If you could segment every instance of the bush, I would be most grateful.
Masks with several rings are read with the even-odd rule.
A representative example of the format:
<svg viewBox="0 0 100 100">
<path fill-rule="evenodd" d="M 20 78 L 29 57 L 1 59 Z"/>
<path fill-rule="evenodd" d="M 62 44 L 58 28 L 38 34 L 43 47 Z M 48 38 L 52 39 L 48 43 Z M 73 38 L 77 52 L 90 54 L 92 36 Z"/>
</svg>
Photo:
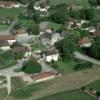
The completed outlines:
<svg viewBox="0 0 100 100">
<path fill-rule="evenodd" d="M 40 73 L 42 69 L 41 65 L 35 60 L 34 59 L 30 59 L 30 60 L 26 62 L 26 63 L 23 67 L 23 71 L 26 73 L 31 74 L 36 73 Z"/>
<path fill-rule="evenodd" d="M 76 71 L 85 69 L 90 68 L 92 68 L 92 63 L 86 62 L 85 63 L 81 63 L 75 66 L 74 69 Z"/>
</svg>

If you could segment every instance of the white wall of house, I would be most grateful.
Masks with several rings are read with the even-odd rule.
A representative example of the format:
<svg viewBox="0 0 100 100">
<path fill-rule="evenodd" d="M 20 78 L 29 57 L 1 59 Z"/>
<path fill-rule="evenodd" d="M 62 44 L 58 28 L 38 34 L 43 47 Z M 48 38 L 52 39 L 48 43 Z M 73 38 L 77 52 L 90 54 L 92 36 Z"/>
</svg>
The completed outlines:
<svg viewBox="0 0 100 100">
<path fill-rule="evenodd" d="M 28 34 L 20 34 L 16 35 L 16 40 L 20 43 L 24 43 L 28 42 L 29 38 Z"/>
<path fill-rule="evenodd" d="M 91 43 L 84 43 L 86 44 L 82 44 L 81 47 L 90 47 L 91 45 Z"/>
<path fill-rule="evenodd" d="M 10 45 L 11 45 L 15 42 L 17 41 L 15 40 L 7 40 L 9 44 Z"/>
<path fill-rule="evenodd" d="M 4 5 L 0 5 L 0 7 L 7 8 L 14 8 L 12 7 L 16 8 L 20 7 L 20 3 L 16 4 L 12 4 L 9 6 Z"/>
<path fill-rule="evenodd" d="M 16 4 L 14 4 L 13 7 L 18 8 L 20 7 L 20 3 Z"/>
<path fill-rule="evenodd" d="M 32 53 L 31 52 L 30 50 L 29 52 L 25 52 L 24 57 L 30 57 Z"/>
<path fill-rule="evenodd" d="M 47 55 L 49 56 L 43 55 L 43 57 L 46 61 L 47 62 L 51 62 L 53 60 L 54 61 L 58 61 L 59 55 L 60 54 L 56 54 L 52 55 Z"/>
<path fill-rule="evenodd" d="M 10 49 L 10 46 L 2 46 L 4 47 L 0 47 L 0 51 L 1 50 L 5 51 Z"/>
</svg>

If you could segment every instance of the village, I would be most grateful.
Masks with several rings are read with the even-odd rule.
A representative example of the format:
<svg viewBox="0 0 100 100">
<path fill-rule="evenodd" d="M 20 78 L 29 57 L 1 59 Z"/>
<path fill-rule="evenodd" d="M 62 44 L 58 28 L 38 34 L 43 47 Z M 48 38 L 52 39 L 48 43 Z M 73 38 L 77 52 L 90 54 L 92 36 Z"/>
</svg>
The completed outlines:
<svg viewBox="0 0 100 100">
<path fill-rule="evenodd" d="M 100 73 L 99 75 L 100 67 L 100 8 L 100 4 L 96 5 L 91 5 L 91 0 L 87 0 L 90 4 L 85 7 L 80 4 L 76 4 L 72 3 L 68 4 L 63 3 L 54 5 L 50 0 L 29 0 L 24 1 L 16 0 L 0 0 L 0 87 L 0 91 L 4 91 L 3 95 L 5 95 L 4 99 L 1 93 L 0 100 L 23 100 L 27 97 L 27 100 L 59 100 L 57 99 L 50 99 L 44 97 L 65 91 L 72 91 L 73 95 L 74 92 L 81 95 L 78 100 L 100 100 L 100 86 L 99 88 L 100 82 Z M 9 94 L 11 96 L 5 96 Z M 66 98 L 62 100 L 67 100 Z M 73 98 L 69 100 L 74 100 Z M 94 83 L 97 82 L 97 85 Z"/>
</svg>

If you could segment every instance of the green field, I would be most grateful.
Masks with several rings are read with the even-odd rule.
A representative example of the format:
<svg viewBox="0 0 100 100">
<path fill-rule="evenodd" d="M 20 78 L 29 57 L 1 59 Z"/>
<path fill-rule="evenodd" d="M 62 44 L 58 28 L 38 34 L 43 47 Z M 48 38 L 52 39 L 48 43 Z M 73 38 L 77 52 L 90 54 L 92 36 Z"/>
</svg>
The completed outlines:
<svg viewBox="0 0 100 100">
<path fill-rule="evenodd" d="M 6 88 L 0 88 L 0 100 L 4 100 L 6 98 L 7 94 Z"/>
<path fill-rule="evenodd" d="M 27 86 L 23 80 L 17 77 L 13 77 L 15 78 L 12 78 L 12 91 L 11 96 L 17 99 L 14 100 L 18 99 L 19 100 L 23 100 L 25 98 L 31 97 L 35 91 L 36 92 L 38 90 L 42 89 L 50 84 L 46 84 L 42 82 L 43 83 L 34 84 L 28 85 Z"/>
<path fill-rule="evenodd" d="M 69 4 L 80 4 L 84 6 L 89 6 L 88 0 L 49 0 L 51 5 L 56 5 L 64 3 Z"/>
<path fill-rule="evenodd" d="M 67 91 L 63 92 L 53 95 L 43 98 L 39 99 L 40 100 L 97 100 L 95 98 L 90 96 L 90 95 L 87 94 L 82 91 L 78 90 L 75 90 L 71 91 Z"/>
<path fill-rule="evenodd" d="M 18 60 L 14 59 L 14 57 L 11 51 L 7 51 L 3 52 L 1 50 L 0 55 L 0 69 L 2 69 L 10 67 L 17 63 L 17 61 Z"/>
<path fill-rule="evenodd" d="M 8 25 L 1 25 L 0 23 L 0 30 L 4 30 L 8 28 L 10 26 Z"/>
<path fill-rule="evenodd" d="M 19 8 L 9 8 L 11 9 L 5 8 L 0 8 L 0 17 L 9 17 L 13 18 L 20 14 L 20 13 L 25 9 L 21 7 Z"/>
<path fill-rule="evenodd" d="M 63 25 L 62 24 L 58 24 L 53 22 L 49 22 L 49 23 L 48 27 L 54 29 L 54 31 L 56 31 L 61 29 Z"/>
<path fill-rule="evenodd" d="M 96 89 L 95 90 L 100 92 L 100 80 L 98 80 L 92 83 L 85 87 L 90 88 Z"/>
<path fill-rule="evenodd" d="M 77 62 L 73 61 L 68 61 L 64 62 L 60 60 L 60 61 L 54 63 L 54 66 L 58 66 L 56 68 L 54 67 L 57 71 L 64 74 L 65 73 L 69 73 L 74 71 L 74 68 L 77 64 Z"/>
</svg>

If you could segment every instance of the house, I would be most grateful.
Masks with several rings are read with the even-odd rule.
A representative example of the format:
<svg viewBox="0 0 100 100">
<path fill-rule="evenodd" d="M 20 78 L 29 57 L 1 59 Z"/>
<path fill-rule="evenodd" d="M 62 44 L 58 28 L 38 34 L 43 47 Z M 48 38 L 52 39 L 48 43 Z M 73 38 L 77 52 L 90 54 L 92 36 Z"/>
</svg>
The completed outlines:
<svg viewBox="0 0 100 100">
<path fill-rule="evenodd" d="M 51 72 L 45 72 L 35 75 L 31 76 L 35 83 L 36 81 L 36 83 L 40 82 L 52 79 L 58 76 L 57 75 L 57 74 L 53 72 L 49 71 Z"/>
<path fill-rule="evenodd" d="M 36 4 L 35 2 L 34 9 L 41 12 L 47 12 L 50 7 L 51 6 L 41 4 L 37 2 Z"/>
<path fill-rule="evenodd" d="M 48 50 L 50 51 L 45 51 L 43 54 L 43 58 L 46 62 L 57 61 L 58 61 L 59 57 L 59 54 L 57 50 Z"/>
<path fill-rule="evenodd" d="M 0 41 L 0 50 L 1 50 L 5 51 L 10 49 L 10 45 L 9 44 L 7 41 Z"/>
<path fill-rule="evenodd" d="M 15 53 L 21 52 L 24 53 L 24 57 L 30 57 L 31 55 L 31 49 L 30 51 L 28 47 L 18 46 L 19 47 L 15 47 L 11 50 Z"/>
<path fill-rule="evenodd" d="M 0 35 L 0 41 L 5 41 L 9 43 L 9 45 L 12 45 L 15 41 L 16 43 L 16 40 L 14 36 L 12 35 Z"/>
<path fill-rule="evenodd" d="M 94 33 L 96 31 L 95 27 L 92 26 L 90 27 L 84 29 L 90 32 L 90 33 Z"/>
<path fill-rule="evenodd" d="M 62 38 L 60 34 L 55 32 L 55 34 L 51 29 L 47 29 L 42 32 L 40 32 L 40 40 L 42 41 L 43 45 L 53 45 L 60 40 L 64 38 L 63 37 Z"/>
<path fill-rule="evenodd" d="M 45 45 L 51 45 L 52 38 L 52 34 L 50 33 L 42 33 L 44 34 L 40 35 L 40 39 L 44 46 Z"/>
<path fill-rule="evenodd" d="M 19 29 L 15 31 L 16 36 L 16 40 L 19 42 L 25 41 L 28 42 L 28 32 L 24 29 Z"/>
<path fill-rule="evenodd" d="M 90 33 L 94 36 L 100 36 L 100 31 L 98 30 L 94 31 L 96 32 L 92 32 Z"/>
<path fill-rule="evenodd" d="M 92 45 L 91 41 L 88 37 L 84 37 L 80 39 L 79 42 L 80 47 L 90 47 Z"/>
<path fill-rule="evenodd" d="M 62 38 L 60 33 L 55 33 L 51 35 L 53 36 L 52 37 L 51 44 L 52 46 L 56 44 L 55 43 L 63 39 L 64 38 L 63 36 Z"/>
<path fill-rule="evenodd" d="M 8 1 L 0 1 L 0 7 L 7 8 L 14 8 L 12 7 L 16 8 L 20 7 L 20 4 L 18 2 Z"/>
</svg>

